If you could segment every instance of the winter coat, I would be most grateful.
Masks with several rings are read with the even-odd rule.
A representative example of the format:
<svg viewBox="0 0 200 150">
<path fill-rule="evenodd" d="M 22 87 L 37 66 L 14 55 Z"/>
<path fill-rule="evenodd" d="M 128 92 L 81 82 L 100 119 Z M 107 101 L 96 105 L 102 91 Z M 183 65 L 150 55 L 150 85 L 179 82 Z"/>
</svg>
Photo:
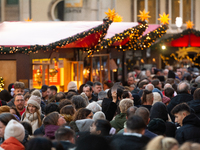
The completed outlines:
<svg viewBox="0 0 200 150">
<path fill-rule="evenodd" d="M 193 100 L 186 103 L 191 107 L 189 108 L 193 109 L 195 114 L 199 117 L 200 117 L 200 100 Z"/>
<path fill-rule="evenodd" d="M 39 135 L 45 135 L 45 128 L 43 124 L 42 124 L 40 128 L 36 129 L 34 133 L 34 136 Z"/>
<path fill-rule="evenodd" d="M 60 144 L 61 144 L 64 150 L 67 150 L 75 147 L 75 145 L 67 141 L 54 141 L 53 144 L 54 147 L 56 147 Z"/>
<path fill-rule="evenodd" d="M 53 125 L 46 125 L 45 128 L 45 135 L 43 136 L 47 137 L 52 140 L 55 139 L 55 131 L 61 126 Z"/>
<path fill-rule="evenodd" d="M 137 105 L 136 107 L 140 108 L 138 107 L 144 107 L 148 109 L 149 111 L 149 113 L 152 107 L 152 105 Z"/>
<path fill-rule="evenodd" d="M 171 110 L 177 105 L 184 102 L 188 102 L 192 100 L 193 100 L 193 96 L 189 94 L 185 93 L 180 93 L 182 94 L 179 94 L 172 98 L 170 102 L 167 107 L 168 112 L 173 122 L 174 122 L 175 119 L 173 115 L 171 115 Z"/>
<path fill-rule="evenodd" d="M 1 144 L 0 149 L 1 150 L 25 150 L 25 148 L 16 138 L 12 137 L 11 137 L 7 139 Z"/>
<path fill-rule="evenodd" d="M 114 136 L 112 140 L 110 145 L 116 150 L 131 150 L 129 149 L 136 150 L 142 150 L 146 145 L 149 141 L 150 139 L 148 137 L 144 136 L 139 137 L 131 135 L 118 135 Z"/>
<path fill-rule="evenodd" d="M 168 122 L 168 113 L 166 105 L 162 102 L 156 102 L 152 107 L 150 113 L 150 120 L 154 119 L 155 118 L 159 118 L 165 121 L 166 129 L 165 135 L 168 137 L 175 137 L 176 127 L 174 123 L 170 122 Z"/>
<path fill-rule="evenodd" d="M 111 126 L 115 128 L 117 133 L 118 131 L 124 128 L 124 123 L 126 120 L 126 113 L 121 113 L 117 115 L 116 115 L 115 119 L 110 122 Z"/>
<path fill-rule="evenodd" d="M 180 144 L 181 144 L 187 141 L 197 142 L 200 143 L 200 118 L 198 118 L 198 116 L 194 114 L 191 114 L 187 116 L 183 119 L 182 125 L 183 124 L 179 129 L 177 129 L 175 138 L 176 138 L 179 143 Z"/>
</svg>

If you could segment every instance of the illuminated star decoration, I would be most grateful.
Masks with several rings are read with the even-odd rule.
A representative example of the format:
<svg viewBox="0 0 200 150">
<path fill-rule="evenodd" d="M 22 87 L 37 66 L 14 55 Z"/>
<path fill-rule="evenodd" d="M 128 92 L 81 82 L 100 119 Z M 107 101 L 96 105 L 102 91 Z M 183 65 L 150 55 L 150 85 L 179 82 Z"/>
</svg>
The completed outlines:
<svg viewBox="0 0 200 150">
<path fill-rule="evenodd" d="M 161 21 L 161 23 L 165 24 L 169 24 L 168 20 L 172 20 L 169 18 L 168 19 L 169 15 L 169 14 L 166 15 L 164 11 L 163 15 L 159 14 L 160 18 L 157 19 Z"/>
<path fill-rule="evenodd" d="M 192 29 L 194 25 L 192 21 L 191 22 L 190 20 L 186 22 L 187 26 L 187 29 Z"/>
<path fill-rule="evenodd" d="M 34 19 L 29 19 L 29 16 L 28 19 L 24 19 L 25 21 L 30 22 Z"/>
<path fill-rule="evenodd" d="M 105 12 L 105 14 L 106 14 L 108 19 L 113 21 L 113 20 L 116 15 L 114 8 L 112 11 L 109 7 L 108 12 Z"/>
<path fill-rule="evenodd" d="M 148 21 L 148 18 L 152 17 L 147 14 L 149 14 L 149 10 L 147 13 L 145 10 L 145 8 L 143 11 L 139 11 L 140 13 L 141 14 L 137 16 L 140 17 L 141 20 L 143 21 L 147 20 L 145 21 Z"/>
<path fill-rule="evenodd" d="M 121 16 L 117 14 L 114 18 L 113 21 L 114 22 L 122 22 L 122 20 L 123 20 Z"/>
</svg>

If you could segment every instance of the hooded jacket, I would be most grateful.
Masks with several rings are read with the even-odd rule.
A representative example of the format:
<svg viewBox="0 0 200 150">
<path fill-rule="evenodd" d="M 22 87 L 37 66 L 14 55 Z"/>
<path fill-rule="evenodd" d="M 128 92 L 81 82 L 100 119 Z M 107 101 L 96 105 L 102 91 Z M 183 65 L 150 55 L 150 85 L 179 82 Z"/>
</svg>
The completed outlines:
<svg viewBox="0 0 200 150">
<path fill-rule="evenodd" d="M 77 120 L 75 121 L 76 125 L 81 133 L 82 132 L 90 131 L 90 127 L 94 121 L 91 119 L 80 119 L 82 120 Z"/>
<path fill-rule="evenodd" d="M 0 149 L 1 150 L 25 150 L 25 148 L 16 138 L 12 137 L 11 137 L 7 139 L 1 144 Z"/>
<path fill-rule="evenodd" d="M 154 119 L 155 118 L 159 118 L 165 121 L 166 129 L 165 135 L 168 137 L 175 137 L 176 127 L 174 123 L 172 122 L 168 122 L 168 113 L 166 105 L 162 102 L 156 102 L 152 107 L 150 113 L 150 120 Z"/>
<path fill-rule="evenodd" d="M 174 122 L 175 119 L 173 115 L 171 115 L 171 110 L 177 105 L 184 102 L 188 102 L 192 100 L 193 100 L 193 96 L 190 94 L 186 93 L 183 93 L 179 94 L 172 98 L 168 106 L 167 107 L 168 112 L 173 122 Z"/>
<path fill-rule="evenodd" d="M 179 143 L 180 144 L 181 144 L 187 141 L 197 142 L 200 143 L 200 118 L 198 118 L 195 114 L 191 114 L 187 116 L 183 119 L 182 125 L 183 123 L 182 127 L 179 128 L 176 132 L 176 137 L 175 137 Z"/>
<path fill-rule="evenodd" d="M 117 132 L 122 129 L 124 128 L 124 123 L 126 120 L 126 113 L 121 113 L 117 115 L 116 115 L 115 119 L 110 122 L 112 127 L 113 127 L 116 129 L 116 133 Z"/>
<path fill-rule="evenodd" d="M 194 100 L 187 102 L 187 103 L 192 110 L 194 110 L 195 114 L 199 117 L 200 117 L 200 100 Z"/>
</svg>

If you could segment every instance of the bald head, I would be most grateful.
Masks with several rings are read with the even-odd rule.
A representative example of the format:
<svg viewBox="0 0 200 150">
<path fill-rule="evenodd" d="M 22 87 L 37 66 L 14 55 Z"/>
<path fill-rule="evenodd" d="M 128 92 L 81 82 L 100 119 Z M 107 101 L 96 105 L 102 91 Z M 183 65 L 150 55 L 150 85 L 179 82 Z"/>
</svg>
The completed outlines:
<svg viewBox="0 0 200 150">
<path fill-rule="evenodd" d="M 190 93 L 190 85 L 186 82 L 181 82 L 178 84 L 177 91 L 179 94 L 182 93 Z"/>
<path fill-rule="evenodd" d="M 136 106 L 132 106 L 128 108 L 127 113 L 127 118 L 131 117 L 130 116 L 134 115 L 137 109 L 137 107 Z"/>
<path fill-rule="evenodd" d="M 148 109 L 144 107 L 140 107 L 136 110 L 135 115 L 136 115 L 140 116 L 144 121 L 146 125 L 150 122 L 149 121 L 150 114 Z"/>
</svg>

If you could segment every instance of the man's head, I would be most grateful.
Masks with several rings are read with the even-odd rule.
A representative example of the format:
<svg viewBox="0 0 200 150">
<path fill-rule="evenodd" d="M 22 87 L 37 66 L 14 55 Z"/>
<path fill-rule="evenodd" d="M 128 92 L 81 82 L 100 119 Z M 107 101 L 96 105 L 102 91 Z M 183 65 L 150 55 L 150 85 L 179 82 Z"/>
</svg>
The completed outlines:
<svg viewBox="0 0 200 150">
<path fill-rule="evenodd" d="M 135 83 L 135 80 L 133 76 L 132 76 L 128 77 L 128 78 L 127 82 L 129 86 Z"/>
<path fill-rule="evenodd" d="M 175 122 L 181 125 L 182 127 L 183 124 L 182 123 L 184 118 L 190 114 L 190 108 L 186 103 L 182 103 L 177 105 L 172 109 L 171 114 L 175 116 Z"/>
<path fill-rule="evenodd" d="M 170 98 L 172 98 L 174 95 L 174 89 L 169 87 L 164 90 L 165 92 L 165 96 L 166 96 Z"/>
<path fill-rule="evenodd" d="M 149 84 L 146 85 L 145 89 L 149 91 L 153 91 L 154 87 L 154 85 L 149 83 Z"/>
<path fill-rule="evenodd" d="M 18 82 L 18 81 L 14 83 L 14 95 L 21 94 L 23 95 L 24 93 L 25 86 L 23 82 Z"/>
<path fill-rule="evenodd" d="M 104 91 L 100 91 L 98 95 L 98 100 L 102 100 L 107 97 L 107 93 Z"/>
<path fill-rule="evenodd" d="M 153 84 L 155 88 L 157 88 L 161 90 L 162 88 L 162 84 L 159 79 L 156 79 L 152 81 L 152 85 Z"/>
<path fill-rule="evenodd" d="M 25 105 L 24 107 L 25 103 L 24 96 L 21 94 L 17 94 L 16 96 L 15 94 L 14 100 L 14 104 L 19 112 L 23 111 L 25 107 Z"/>
<path fill-rule="evenodd" d="M 144 89 L 143 94 L 141 98 L 143 106 L 144 105 L 152 105 L 153 103 L 153 95 L 152 91 L 145 90 Z"/>
<path fill-rule="evenodd" d="M 59 141 L 71 141 L 69 142 L 75 144 L 75 142 L 74 138 L 75 134 L 73 130 L 63 127 L 59 128 L 55 133 L 55 139 Z"/>
<path fill-rule="evenodd" d="M 133 69 L 136 73 L 138 75 L 141 71 L 139 66 L 135 65 L 133 68 Z"/>
<path fill-rule="evenodd" d="M 137 109 L 137 107 L 136 106 L 132 106 L 127 109 L 127 114 L 126 118 L 128 119 L 130 117 L 134 115 Z"/>
<path fill-rule="evenodd" d="M 41 89 L 42 95 L 43 98 L 46 99 L 47 99 L 48 96 L 47 93 L 48 86 L 47 85 L 43 85 Z"/>
<path fill-rule="evenodd" d="M 195 79 L 195 83 L 200 83 L 200 76 L 199 76 Z"/>
<path fill-rule="evenodd" d="M 89 100 L 91 99 L 92 95 L 92 87 L 90 85 L 86 84 L 85 84 L 83 88 L 83 92 L 85 93 Z"/>
<path fill-rule="evenodd" d="M 137 86 L 141 89 L 145 89 L 146 86 L 149 82 L 145 80 L 144 80 L 138 83 L 140 84 Z"/>
<path fill-rule="evenodd" d="M 140 117 L 136 115 L 132 115 L 134 116 L 129 117 L 126 123 L 127 127 L 125 128 L 124 132 L 129 133 L 137 133 L 144 134 L 146 126 L 146 125 L 143 119 Z"/>
<path fill-rule="evenodd" d="M 133 100 L 128 99 L 124 99 L 120 101 L 119 106 L 121 113 L 127 113 L 127 109 L 132 106 L 133 106 Z"/>
<path fill-rule="evenodd" d="M 102 91 L 102 84 L 99 82 L 95 82 L 93 85 L 94 94 L 97 95 L 98 95 L 99 92 Z"/>
<path fill-rule="evenodd" d="M 53 85 L 53 86 L 48 87 L 47 92 L 47 94 L 50 100 L 55 94 L 56 96 L 57 91 L 57 87 Z"/>
<path fill-rule="evenodd" d="M 194 92 L 193 96 L 194 100 L 200 100 L 200 88 L 197 88 Z"/>
<path fill-rule="evenodd" d="M 178 84 L 177 91 L 178 94 L 183 93 L 188 93 L 189 95 L 190 91 L 190 85 L 186 82 L 181 82 Z"/>
<path fill-rule="evenodd" d="M 56 102 L 59 102 L 63 99 L 65 99 L 65 94 L 62 92 L 60 92 L 56 94 L 55 97 Z"/>
<path fill-rule="evenodd" d="M 148 125 L 148 124 L 150 120 L 150 113 L 148 109 L 144 107 L 140 107 L 136 110 L 135 115 L 137 115 L 143 119 L 146 125 Z"/>
<path fill-rule="evenodd" d="M 181 81 L 182 77 L 182 72 L 181 71 L 177 71 L 176 74 L 177 76 Z"/>
</svg>

